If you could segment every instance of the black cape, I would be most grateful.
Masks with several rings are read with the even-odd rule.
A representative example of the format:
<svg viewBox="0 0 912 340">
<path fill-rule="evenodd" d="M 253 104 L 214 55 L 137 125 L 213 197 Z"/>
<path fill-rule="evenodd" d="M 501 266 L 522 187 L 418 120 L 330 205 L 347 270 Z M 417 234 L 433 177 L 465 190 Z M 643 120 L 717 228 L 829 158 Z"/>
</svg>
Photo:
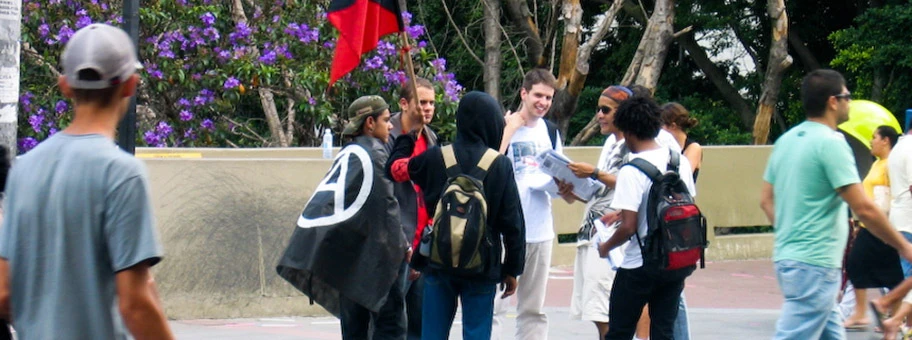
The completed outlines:
<svg viewBox="0 0 912 340">
<path fill-rule="evenodd" d="M 382 165 L 386 159 L 384 146 L 374 138 L 359 137 L 340 151 L 330 170 L 325 176 L 304 208 L 287 248 L 276 269 L 279 275 L 335 316 L 340 317 L 339 296 L 345 296 L 372 311 L 377 312 L 384 303 L 393 283 L 398 277 L 407 247 L 398 216 L 399 209 L 389 180 L 385 178 Z"/>
</svg>

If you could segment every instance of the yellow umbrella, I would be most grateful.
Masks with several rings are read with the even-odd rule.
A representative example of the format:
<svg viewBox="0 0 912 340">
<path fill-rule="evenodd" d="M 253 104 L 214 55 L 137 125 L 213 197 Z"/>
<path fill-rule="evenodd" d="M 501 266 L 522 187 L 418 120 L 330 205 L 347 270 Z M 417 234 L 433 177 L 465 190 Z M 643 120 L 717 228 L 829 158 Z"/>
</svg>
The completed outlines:
<svg viewBox="0 0 912 340">
<path fill-rule="evenodd" d="M 884 125 L 894 127 L 897 131 L 901 133 L 902 129 L 899 123 L 893 114 L 888 110 L 882 106 L 874 102 L 866 100 L 852 100 L 850 104 L 849 116 L 849 120 L 839 125 L 839 129 L 852 136 L 862 143 L 869 149 L 871 148 L 870 142 L 877 127 Z"/>
</svg>

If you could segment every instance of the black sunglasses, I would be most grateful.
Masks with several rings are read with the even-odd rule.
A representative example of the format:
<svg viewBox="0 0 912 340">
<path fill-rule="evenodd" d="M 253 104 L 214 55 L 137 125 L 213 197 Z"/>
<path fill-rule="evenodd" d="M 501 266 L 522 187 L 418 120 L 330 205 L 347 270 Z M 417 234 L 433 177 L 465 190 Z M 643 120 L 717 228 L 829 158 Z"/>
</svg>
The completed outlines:
<svg viewBox="0 0 912 340">
<path fill-rule="evenodd" d="M 613 110 L 613 108 L 606 106 L 599 106 L 597 110 L 603 114 L 605 115 L 610 114 Z"/>
<path fill-rule="evenodd" d="M 849 92 L 841 94 L 835 95 L 832 96 L 838 99 L 842 99 L 851 100 L 852 98 L 852 94 Z"/>
</svg>

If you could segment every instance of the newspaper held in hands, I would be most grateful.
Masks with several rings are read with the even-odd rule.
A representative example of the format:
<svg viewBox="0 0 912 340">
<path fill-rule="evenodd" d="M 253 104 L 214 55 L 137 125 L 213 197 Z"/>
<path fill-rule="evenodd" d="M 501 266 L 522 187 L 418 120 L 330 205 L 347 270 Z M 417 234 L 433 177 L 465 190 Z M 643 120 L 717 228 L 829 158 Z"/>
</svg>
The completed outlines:
<svg viewBox="0 0 912 340">
<path fill-rule="evenodd" d="M 547 149 L 538 155 L 537 158 L 541 171 L 548 175 L 556 178 L 561 181 L 570 183 L 574 186 L 573 193 L 580 199 L 587 202 L 595 196 L 604 186 L 601 182 L 588 178 L 578 178 L 568 167 L 571 160 L 551 149 Z"/>
<path fill-rule="evenodd" d="M 595 244 L 597 245 L 608 241 L 612 235 L 616 232 L 620 224 L 620 220 L 607 226 L 599 219 L 595 219 L 593 222 L 597 232 L 594 239 L 596 240 Z M 617 270 L 624 261 L 626 247 L 628 246 L 630 241 L 629 240 L 611 250 L 608 255 L 607 260 L 612 270 Z"/>
</svg>

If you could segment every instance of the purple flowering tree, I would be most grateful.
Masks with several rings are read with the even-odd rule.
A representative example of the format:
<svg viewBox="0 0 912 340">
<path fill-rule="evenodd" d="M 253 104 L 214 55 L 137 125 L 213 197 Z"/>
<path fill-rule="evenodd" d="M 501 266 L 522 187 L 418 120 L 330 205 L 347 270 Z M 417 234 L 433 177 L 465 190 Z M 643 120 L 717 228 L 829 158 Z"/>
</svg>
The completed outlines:
<svg viewBox="0 0 912 340">
<path fill-rule="evenodd" d="M 360 67 L 327 91 L 328 75 L 337 33 L 326 20 L 325 7 L 328 1 L 318 1 L 319 6 L 305 5 L 298 1 L 176 0 L 143 3 L 140 14 L 140 56 L 144 66 L 138 97 L 138 145 L 157 146 L 311 146 L 319 144 L 323 129 L 329 127 L 338 134 L 348 117 L 344 109 L 358 96 L 377 93 L 392 101 L 406 77 L 400 65 L 401 49 L 392 43 L 399 40 L 392 36 L 365 58 Z M 24 152 L 68 123 L 71 114 L 69 103 L 56 89 L 58 59 L 63 46 L 77 29 L 95 22 L 120 24 L 121 2 L 110 0 L 24 0 L 23 5 L 23 41 L 21 114 L 28 118 L 19 120 L 20 151 Z M 432 80 L 437 86 L 438 102 L 435 126 L 445 134 L 453 130 L 455 105 L 463 89 L 446 69 L 446 61 L 425 48 L 426 30 L 405 12 L 408 33 L 415 42 L 410 54 L 416 64 L 418 74 Z"/>
</svg>

